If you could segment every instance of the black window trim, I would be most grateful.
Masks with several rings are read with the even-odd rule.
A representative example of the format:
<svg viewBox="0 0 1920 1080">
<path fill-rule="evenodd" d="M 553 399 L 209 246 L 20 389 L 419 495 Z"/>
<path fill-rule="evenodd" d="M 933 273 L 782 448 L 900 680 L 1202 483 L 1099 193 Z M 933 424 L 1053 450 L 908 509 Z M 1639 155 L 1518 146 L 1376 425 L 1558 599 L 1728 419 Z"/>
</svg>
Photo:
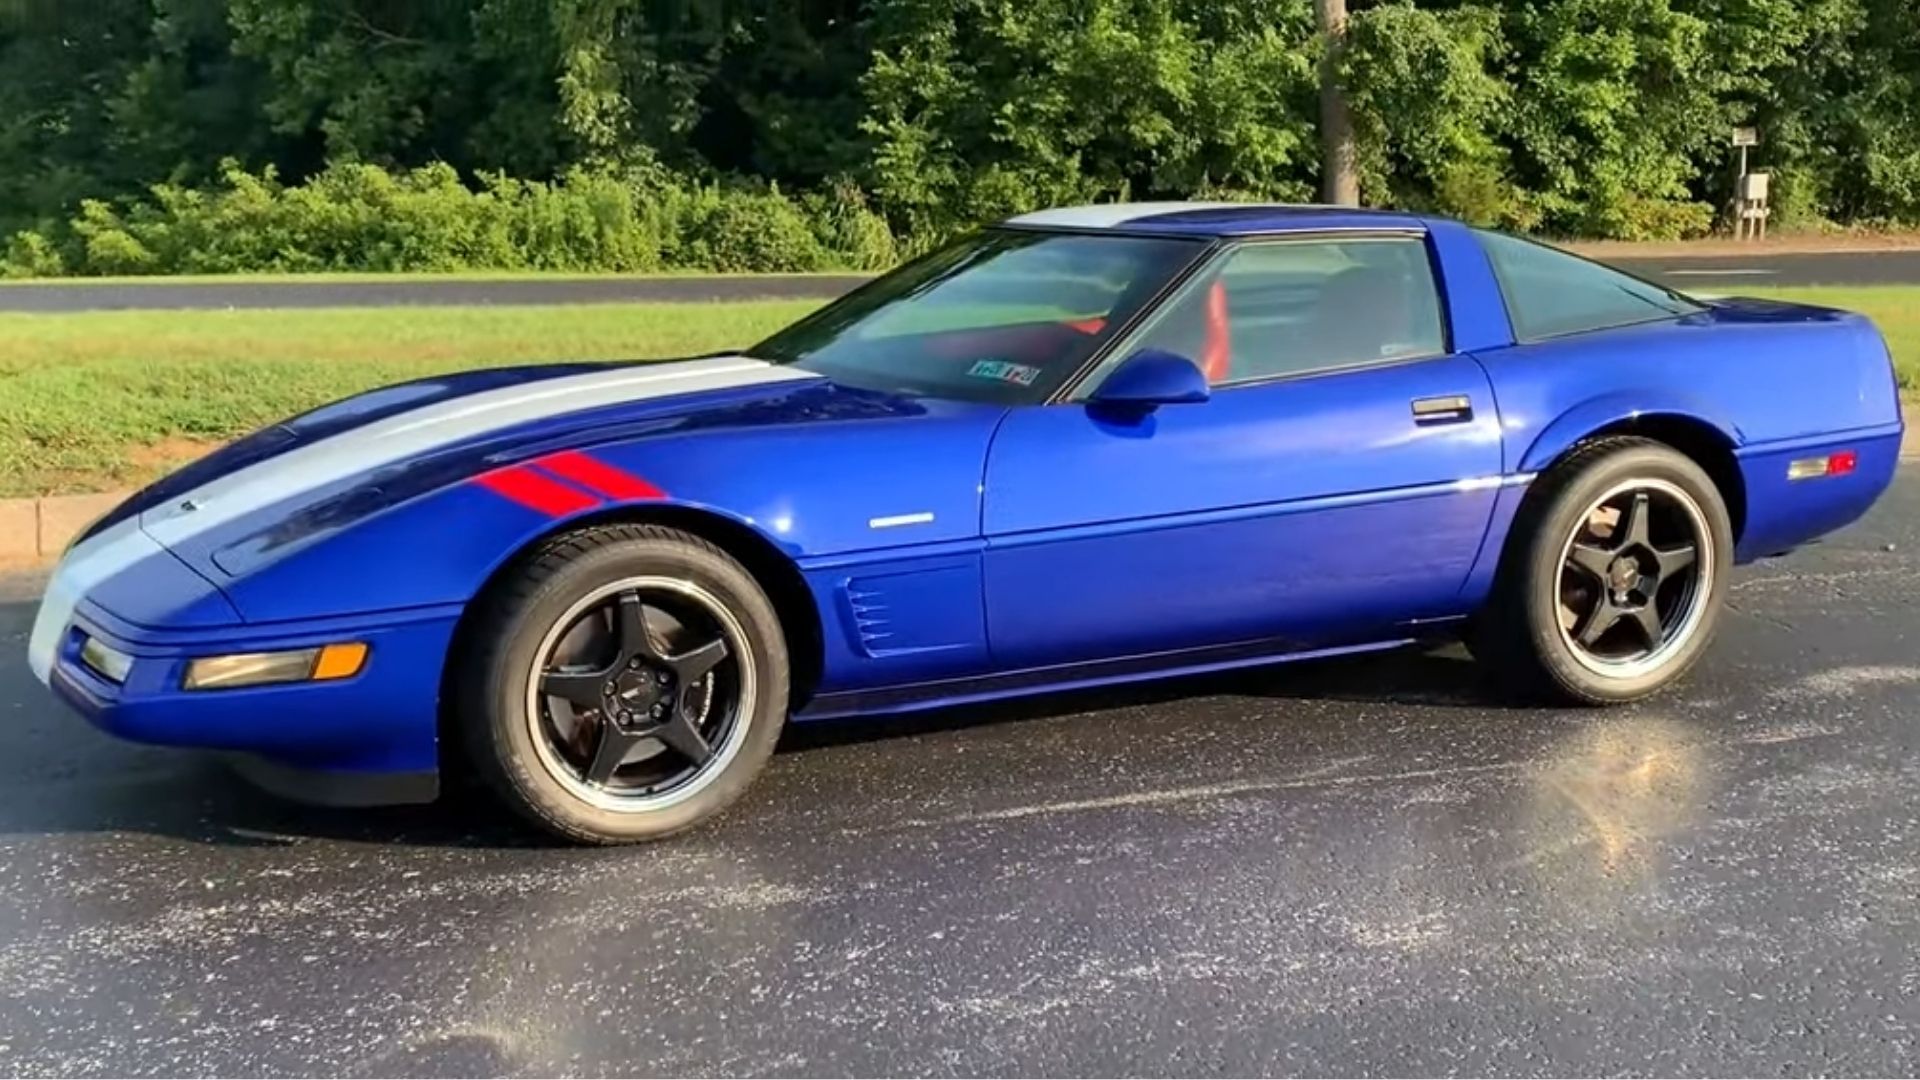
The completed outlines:
<svg viewBox="0 0 1920 1080">
<path fill-rule="evenodd" d="M 1206 256 L 1197 260 L 1139 311 L 1127 326 L 1096 354 L 1055 394 L 1055 402 L 1084 404 L 1096 386 L 1087 386 L 1082 394 L 1082 384 L 1098 373 L 1107 359 L 1132 342 L 1146 323 L 1160 313 L 1164 305 L 1183 294 L 1189 282 L 1248 247 L 1290 244 L 1413 239 L 1420 242 L 1425 251 L 1442 333 L 1441 351 L 1419 355 L 1325 364 L 1317 367 L 1245 378 L 1212 386 L 1214 393 L 1365 370 L 1423 363 L 1455 355 L 1450 311 L 1429 230 L 1421 227 L 1374 227 L 1363 229 L 1329 229 L 1221 238 Z"/>
<path fill-rule="evenodd" d="M 1679 291 L 1652 279 L 1541 240 L 1496 230 L 1469 227 L 1494 279 L 1508 322 L 1514 345 L 1539 344 L 1587 335 L 1678 321 L 1709 310 L 1709 306 Z M 1601 269 L 1654 289 L 1692 308 L 1688 311 L 1653 314 L 1641 319 L 1522 337 L 1506 277 L 1501 273 L 1496 259 L 1482 237 L 1493 236 L 1525 243 Z"/>
</svg>

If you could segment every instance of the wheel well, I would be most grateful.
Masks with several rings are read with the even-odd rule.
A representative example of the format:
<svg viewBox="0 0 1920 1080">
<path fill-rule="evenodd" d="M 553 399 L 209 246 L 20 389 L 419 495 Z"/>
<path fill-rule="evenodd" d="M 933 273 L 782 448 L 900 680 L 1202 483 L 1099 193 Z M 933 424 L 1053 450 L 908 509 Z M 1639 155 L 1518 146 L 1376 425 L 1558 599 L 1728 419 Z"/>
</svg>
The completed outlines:
<svg viewBox="0 0 1920 1080">
<path fill-rule="evenodd" d="M 791 710 L 802 708 L 821 678 L 825 658 L 822 621 L 810 590 L 796 565 L 769 541 L 749 527 L 713 513 L 685 507 L 660 504 L 621 507 L 573 519 L 528 541 L 498 568 L 475 595 L 482 596 L 555 536 L 592 526 L 613 523 L 652 524 L 679 529 L 710 542 L 739 562 L 763 589 L 774 608 L 787 642 L 792 680 L 789 696 Z M 468 632 L 464 615 L 455 643 Z M 478 605 L 469 603 L 469 614 Z"/>
<path fill-rule="evenodd" d="M 1652 439 L 1672 447 L 1698 464 L 1714 483 L 1726 505 L 1736 543 L 1743 535 L 1747 509 L 1744 479 L 1733 451 L 1733 442 L 1718 429 L 1703 421 L 1678 414 L 1649 414 L 1614 422 L 1588 433 L 1556 457 L 1550 468 L 1557 465 L 1585 443 L 1611 436 L 1629 435 Z"/>
</svg>

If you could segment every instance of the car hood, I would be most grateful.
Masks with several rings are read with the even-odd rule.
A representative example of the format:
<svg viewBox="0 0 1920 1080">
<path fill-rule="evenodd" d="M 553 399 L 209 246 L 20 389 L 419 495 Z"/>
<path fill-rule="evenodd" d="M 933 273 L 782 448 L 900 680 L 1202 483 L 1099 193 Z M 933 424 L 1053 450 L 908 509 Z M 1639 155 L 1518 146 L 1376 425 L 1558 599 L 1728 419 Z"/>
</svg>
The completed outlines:
<svg viewBox="0 0 1920 1080">
<path fill-rule="evenodd" d="M 204 532 L 218 520 L 246 514 L 301 491 L 318 491 L 374 473 L 390 476 L 429 459 L 483 459 L 526 438 L 726 407 L 826 380 L 811 373 L 735 355 L 715 355 L 679 361 L 534 365 L 456 373 L 371 390 L 327 405 L 243 437 L 157 481 L 90 526 L 82 540 L 135 516 L 163 544 L 183 531 Z M 765 413 L 761 422 L 776 422 L 776 414 Z"/>
<path fill-rule="evenodd" d="M 84 555 L 131 530 L 223 592 L 247 622 L 464 600 L 498 560 L 567 517 L 528 512 L 480 480 L 562 452 L 579 451 L 659 485 L 671 502 L 758 528 L 793 558 L 849 550 L 895 539 L 875 531 L 871 521 L 913 511 L 937 521 L 911 530 L 914 543 L 976 536 L 981 463 L 1002 408 L 850 387 L 794 368 L 728 355 L 641 364 L 575 364 L 476 372 L 383 388 L 329 405 L 245 437 L 140 492 L 93 527 L 74 553 Z M 134 588 L 114 595 L 116 614 L 150 625 L 181 624 L 180 606 L 141 603 Z M 402 553 L 405 572 L 367 572 L 374 562 L 391 567 Z"/>
</svg>

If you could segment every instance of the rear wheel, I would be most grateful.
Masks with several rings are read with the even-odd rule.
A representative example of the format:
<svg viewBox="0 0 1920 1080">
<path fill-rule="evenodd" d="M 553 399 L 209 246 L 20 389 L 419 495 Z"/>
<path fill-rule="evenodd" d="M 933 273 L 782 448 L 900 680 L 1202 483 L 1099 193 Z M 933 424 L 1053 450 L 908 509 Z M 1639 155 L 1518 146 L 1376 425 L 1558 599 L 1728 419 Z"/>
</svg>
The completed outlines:
<svg viewBox="0 0 1920 1080">
<path fill-rule="evenodd" d="M 1610 438 L 1587 444 L 1542 478 L 1520 514 L 1494 592 L 1469 641 L 1475 653 L 1521 689 L 1588 704 L 1631 701 L 1653 694 L 1679 678 L 1700 657 L 1716 630 L 1730 568 L 1733 543 L 1729 515 L 1714 483 L 1694 462 L 1666 445 L 1639 438 Z"/>
<path fill-rule="evenodd" d="M 620 525 L 586 529 L 551 542 L 489 598 L 474 627 L 474 651 L 461 680 L 459 719 L 478 773 L 506 802 L 535 822 L 567 839 L 612 843 L 658 838 L 706 819 L 735 799 L 771 755 L 787 706 L 788 663 L 777 615 L 749 574 L 724 553 L 692 535 L 661 527 Z"/>
</svg>

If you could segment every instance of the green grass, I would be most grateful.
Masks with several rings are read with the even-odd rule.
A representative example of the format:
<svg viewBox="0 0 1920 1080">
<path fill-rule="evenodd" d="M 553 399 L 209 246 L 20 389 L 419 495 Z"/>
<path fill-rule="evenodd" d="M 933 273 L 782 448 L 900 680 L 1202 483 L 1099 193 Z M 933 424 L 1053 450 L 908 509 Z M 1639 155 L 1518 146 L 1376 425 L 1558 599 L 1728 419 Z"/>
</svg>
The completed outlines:
<svg viewBox="0 0 1920 1080">
<path fill-rule="evenodd" d="M 813 308 L 813 300 L 751 303 L 184 312 L 112 312 L 50 315 L 0 314 L 0 496 L 111 489 L 144 482 L 219 442 L 317 405 L 378 385 L 464 368 L 556 360 L 672 357 L 749 344 Z M 1920 391 L 1920 287 L 1740 289 L 1745 292 L 1859 310 L 1873 317 L 1889 341 L 1907 392 Z"/>
<path fill-rule="evenodd" d="M 56 315 L 0 314 L 0 496 L 111 489 L 148 480 L 217 443 L 317 405 L 379 385 L 465 368 L 556 360 L 674 357 L 751 344 L 816 306 L 814 301 L 749 303 L 177 312 L 112 312 Z"/>
</svg>

